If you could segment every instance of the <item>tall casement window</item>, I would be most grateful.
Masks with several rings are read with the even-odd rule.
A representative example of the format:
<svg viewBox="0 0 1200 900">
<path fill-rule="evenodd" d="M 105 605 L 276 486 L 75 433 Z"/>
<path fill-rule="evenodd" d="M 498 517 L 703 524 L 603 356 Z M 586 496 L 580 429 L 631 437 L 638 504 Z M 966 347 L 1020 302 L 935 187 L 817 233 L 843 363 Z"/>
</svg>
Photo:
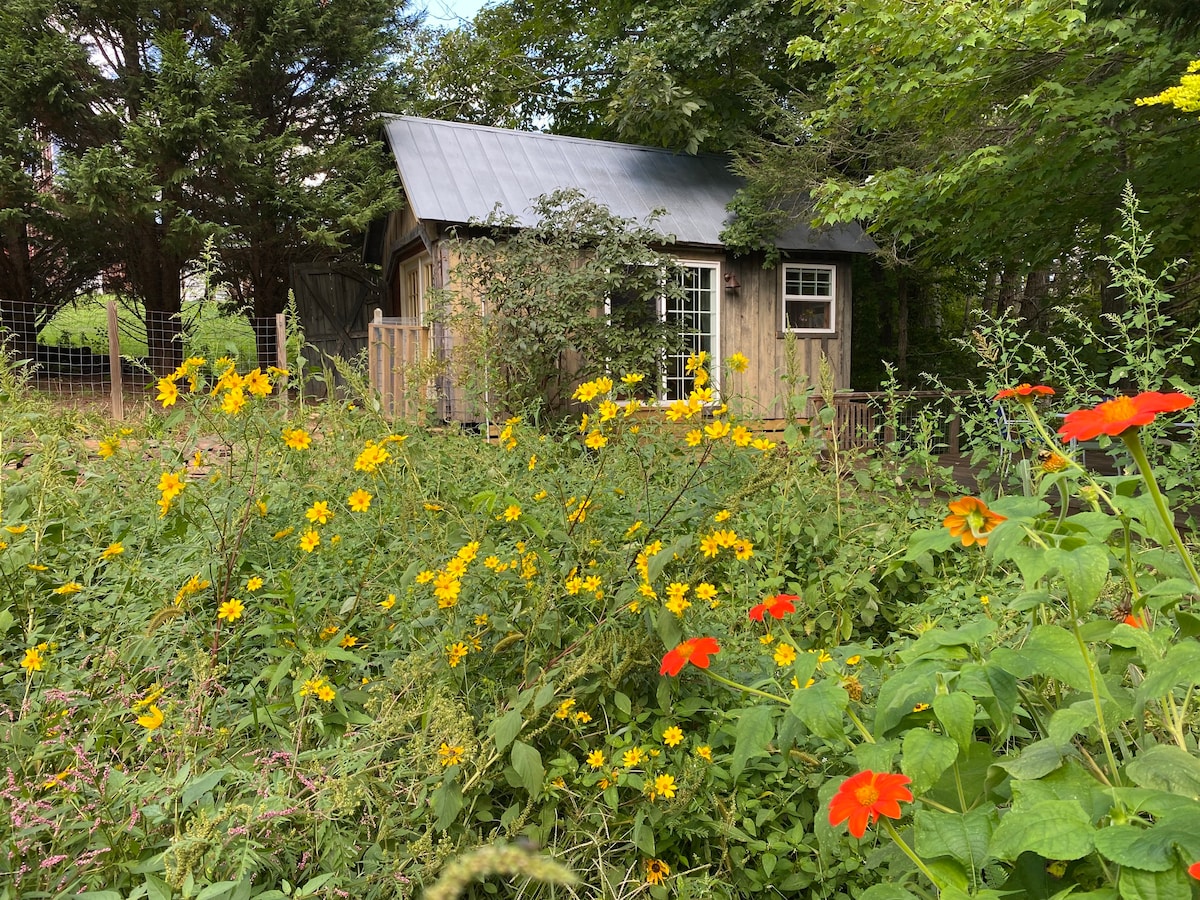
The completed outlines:
<svg viewBox="0 0 1200 900">
<path fill-rule="evenodd" d="M 679 278 L 683 296 L 663 299 L 663 317 L 673 333 L 679 334 L 679 343 L 665 354 L 662 400 L 669 401 L 686 398 L 694 386 L 694 375 L 686 371 L 687 358 L 702 351 L 707 353 L 706 367 L 713 377 L 712 386 L 717 389 L 716 376 L 719 371 L 718 358 L 719 272 L 718 264 L 681 261 Z"/>
<path fill-rule="evenodd" d="M 835 329 L 835 267 L 827 265 L 785 264 L 782 268 L 782 330 L 800 333 L 833 333 Z"/>
<path fill-rule="evenodd" d="M 426 311 L 426 293 L 433 285 L 433 261 L 430 254 L 423 253 L 404 262 L 401 267 L 400 292 L 400 317 L 414 320 L 414 324 L 423 324 Z"/>
<path fill-rule="evenodd" d="M 687 372 L 687 359 L 703 350 L 708 354 L 706 367 L 710 374 L 710 386 L 717 389 L 719 343 L 718 338 L 719 296 L 719 263 L 680 261 L 678 272 L 678 296 L 661 295 L 649 306 L 636 308 L 646 311 L 633 316 L 630 311 L 643 301 L 617 297 L 611 297 L 606 307 L 610 316 L 620 307 L 622 321 L 636 326 L 643 314 L 665 324 L 673 339 L 661 354 L 657 386 L 649 386 L 645 399 L 666 402 L 686 398 L 694 387 L 694 374 Z"/>
</svg>

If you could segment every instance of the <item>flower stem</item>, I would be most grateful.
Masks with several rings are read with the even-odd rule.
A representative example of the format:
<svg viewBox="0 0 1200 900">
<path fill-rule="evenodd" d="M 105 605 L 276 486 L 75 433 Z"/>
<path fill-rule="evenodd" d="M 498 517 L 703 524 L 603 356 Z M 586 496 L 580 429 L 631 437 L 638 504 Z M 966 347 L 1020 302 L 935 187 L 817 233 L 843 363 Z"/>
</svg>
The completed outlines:
<svg viewBox="0 0 1200 900">
<path fill-rule="evenodd" d="M 700 669 L 710 678 L 736 690 L 778 702 L 785 706 L 790 706 L 790 701 L 784 697 L 757 689 L 726 678 L 715 673 L 707 669 Z"/>
<path fill-rule="evenodd" d="M 921 859 L 902 837 L 888 818 L 884 817 L 880 820 L 891 838 L 902 851 L 933 884 L 940 892 L 944 887 L 943 882 L 933 874 Z"/>
<path fill-rule="evenodd" d="M 1130 452 L 1142 475 L 1160 517 L 1185 565 L 1194 584 L 1200 591 L 1200 574 L 1176 527 L 1172 516 L 1157 482 L 1140 437 L 1140 428 L 1134 427 L 1127 430 L 1120 435 Z"/>
<path fill-rule="evenodd" d="M 1072 631 L 1076 639 L 1086 668 L 1097 717 L 1098 728 L 1110 769 L 1110 778 L 1112 786 L 1121 787 L 1121 780 L 1105 722 L 1093 658 L 1087 647 L 1080 630 L 1079 618 L 1072 603 L 1070 612 Z"/>
</svg>

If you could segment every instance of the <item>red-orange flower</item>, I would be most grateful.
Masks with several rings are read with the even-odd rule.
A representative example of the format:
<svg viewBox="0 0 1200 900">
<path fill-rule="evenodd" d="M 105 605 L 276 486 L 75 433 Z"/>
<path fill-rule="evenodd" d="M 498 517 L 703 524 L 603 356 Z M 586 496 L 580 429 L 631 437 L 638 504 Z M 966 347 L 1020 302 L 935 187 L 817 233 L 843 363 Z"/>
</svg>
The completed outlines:
<svg viewBox="0 0 1200 900">
<path fill-rule="evenodd" d="M 1176 411 L 1192 406 L 1194 402 L 1193 398 L 1180 393 L 1143 392 L 1133 397 L 1122 396 L 1099 404 L 1093 408 L 1077 410 L 1066 415 L 1063 425 L 1058 429 L 1059 436 L 1065 440 L 1090 440 L 1101 434 L 1116 436 L 1133 427 L 1146 425 L 1153 421 L 1158 413 Z"/>
<path fill-rule="evenodd" d="M 756 605 L 749 610 L 748 615 L 751 620 L 764 621 L 764 615 L 768 614 L 776 619 L 782 619 L 785 615 L 795 611 L 795 602 L 800 599 L 798 595 L 788 594 L 778 594 L 764 602 Z"/>
<path fill-rule="evenodd" d="M 1199 861 L 1189 866 L 1187 871 L 1190 876 L 1200 881 L 1200 861 Z"/>
<path fill-rule="evenodd" d="M 710 663 L 709 656 L 718 653 L 720 648 L 716 640 L 711 637 L 701 637 L 686 640 L 664 655 L 659 674 L 678 675 L 686 663 L 691 663 L 700 668 L 708 668 Z"/>
<path fill-rule="evenodd" d="M 1023 383 L 1015 387 L 1004 389 L 998 392 L 995 397 L 996 400 L 1015 397 L 1019 399 L 1022 398 L 1027 398 L 1034 395 L 1053 395 L 1055 392 L 1052 388 L 1045 386 Z"/>
<path fill-rule="evenodd" d="M 1007 518 L 989 509 L 983 501 L 974 497 L 966 496 L 948 504 L 951 514 L 945 517 L 943 523 L 953 537 L 960 537 L 965 547 L 977 543 L 981 546 L 987 545 L 988 534 Z"/>
<path fill-rule="evenodd" d="M 1145 628 L 1146 626 L 1145 620 L 1139 616 L 1135 616 L 1131 614 L 1124 617 L 1123 622 L 1125 624 L 1135 628 Z"/>
<path fill-rule="evenodd" d="M 882 816 L 897 818 L 901 817 L 900 801 L 910 802 L 914 799 L 911 791 L 905 786 L 912 781 L 909 777 L 901 774 L 877 773 L 870 770 L 864 770 L 846 779 L 830 802 L 829 821 L 831 826 L 836 826 L 847 819 L 850 833 L 857 838 L 863 837 L 868 824 L 876 821 Z"/>
</svg>

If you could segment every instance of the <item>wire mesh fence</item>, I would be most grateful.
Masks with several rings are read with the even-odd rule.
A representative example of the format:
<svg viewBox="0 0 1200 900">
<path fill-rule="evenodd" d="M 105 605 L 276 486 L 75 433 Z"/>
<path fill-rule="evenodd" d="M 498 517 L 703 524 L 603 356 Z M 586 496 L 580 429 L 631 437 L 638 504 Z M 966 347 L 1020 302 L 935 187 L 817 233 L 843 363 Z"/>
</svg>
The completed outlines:
<svg viewBox="0 0 1200 900">
<path fill-rule="evenodd" d="M 179 314 L 132 308 L 116 303 L 91 300 L 53 310 L 35 303 L 0 301 L 0 343 L 8 364 L 16 367 L 28 386 L 72 405 L 105 405 L 114 419 L 124 418 L 126 402 L 139 403 L 151 398 L 158 378 L 171 373 L 186 358 L 199 356 L 233 365 L 242 373 L 257 367 L 287 368 L 287 323 L 284 315 L 260 318 L 224 315 L 212 304 L 187 303 Z"/>
</svg>

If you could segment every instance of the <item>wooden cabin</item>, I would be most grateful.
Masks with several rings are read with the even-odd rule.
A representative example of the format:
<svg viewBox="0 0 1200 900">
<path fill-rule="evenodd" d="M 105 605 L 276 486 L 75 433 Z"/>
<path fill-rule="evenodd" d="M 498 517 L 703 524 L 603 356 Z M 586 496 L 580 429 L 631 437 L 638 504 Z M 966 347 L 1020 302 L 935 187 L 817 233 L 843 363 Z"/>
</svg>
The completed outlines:
<svg viewBox="0 0 1200 900">
<path fill-rule="evenodd" d="M 452 285 L 454 231 L 485 220 L 496 208 L 516 218 L 518 227 L 531 225 L 531 200 L 561 189 L 576 189 L 621 217 L 645 222 L 654 210 L 665 210 L 653 227 L 674 239 L 661 247 L 682 264 L 687 298 L 682 308 L 658 310 L 665 323 L 686 323 L 683 344 L 691 350 L 707 349 L 712 373 L 719 378 L 721 360 L 738 351 L 750 360 L 750 369 L 739 378 L 739 393 L 751 397 L 760 417 L 784 417 L 787 334 L 795 334 L 799 373 L 815 386 L 821 353 L 831 361 L 838 389 L 848 388 L 851 356 L 852 255 L 876 249 L 857 225 L 815 231 L 802 221 L 790 224 L 777 240 L 781 261 L 773 268 L 765 267 L 763 254 L 736 257 L 722 245 L 720 234 L 730 218 L 727 205 L 744 182 L 730 171 L 728 158 L 715 155 L 686 155 L 656 148 L 399 116 L 384 121 L 385 140 L 395 159 L 403 187 L 404 205 L 377 228 L 367 254 L 383 268 L 386 305 L 375 325 L 389 325 L 392 331 L 375 330 L 374 344 L 385 350 L 373 363 L 373 380 L 396 387 L 389 375 L 404 374 L 424 352 L 444 357 L 454 351 L 454 335 L 442 326 L 426 324 L 428 291 Z M 442 376 L 432 387 L 437 416 L 443 420 L 482 421 L 480 412 L 448 377 Z M 664 375 L 659 392 L 663 402 L 685 393 L 688 386 Z"/>
</svg>

